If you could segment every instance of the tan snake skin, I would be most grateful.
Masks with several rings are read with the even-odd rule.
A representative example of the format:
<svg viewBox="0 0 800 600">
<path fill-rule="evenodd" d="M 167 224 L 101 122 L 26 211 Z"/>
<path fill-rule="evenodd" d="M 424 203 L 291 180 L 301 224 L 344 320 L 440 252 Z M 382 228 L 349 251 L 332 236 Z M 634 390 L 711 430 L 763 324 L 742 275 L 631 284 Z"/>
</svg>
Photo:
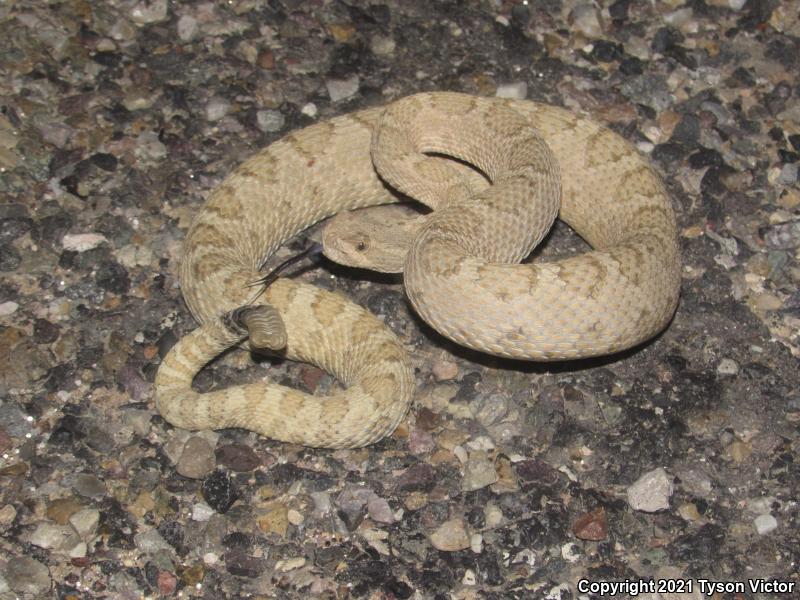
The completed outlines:
<svg viewBox="0 0 800 600">
<path fill-rule="evenodd" d="M 679 292 L 680 266 L 673 210 L 661 181 L 644 159 L 619 136 L 591 120 L 553 106 L 440 92 L 416 95 L 383 108 L 369 109 L 326 121 L 286 136 L 242 164 L 214 191 L 187 234 L 180 276 L 184 298 L 201 327 L 181 340 L 163 360 L 156 379 L 156 407 L 171 424 L 188 429 L 243 427 L 279 440 L 326 447 L 351 447 L 369 444 L 391 433 L 407 411 L 415 383 L 409 360 L 399 341 L 375 317 L 341 297 L 289 279 L 279 279 L 257 300 L 275 308 L 233 312 L 254 299 L 253 283 L 265 258 L 306 227 L 337 212 L 399 200 L 375 172 L 373 158 L 386 182 L 436 209 L 413 244 L 404 265 L 405 286 L 414 307 L 425 320 L 456 342 L 498 355 L 541 360 L 583 357 L 620 351 L 650 338 L 665 326 L 676 308 Z M 281 348 L 289 359 L 311 362 L 332 373 L 348 388 L 339 394 L 321 399 L 266 382 L 200 394 L 190 389 L 194 376 L 208 361 L 249 334 L 251 345 Z M 559 207 L 559 216 L 595 248 L 592 252 L 550 263 L 500 264 L 522 260 L 546 232 Z M 442 158 L 420 160 L 419 151 L 446 154 L 473 164 L 494 184 L 474 197 L 476 175 Z"/>
</svg>

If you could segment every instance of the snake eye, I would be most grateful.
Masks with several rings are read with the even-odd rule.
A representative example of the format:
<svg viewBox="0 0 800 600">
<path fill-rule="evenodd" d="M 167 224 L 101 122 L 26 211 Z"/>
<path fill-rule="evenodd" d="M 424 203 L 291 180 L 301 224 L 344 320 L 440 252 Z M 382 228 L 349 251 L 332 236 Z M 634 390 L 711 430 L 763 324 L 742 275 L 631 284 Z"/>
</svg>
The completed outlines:
<svg viewBox="0 0 800 600">
<path fill-rule="evenodd" d="M 364 252 L 367 248 L 367 243 L 364 241 L 359 241 L 356 245 L 356 249 L 359 251 Z"/>
</svg>

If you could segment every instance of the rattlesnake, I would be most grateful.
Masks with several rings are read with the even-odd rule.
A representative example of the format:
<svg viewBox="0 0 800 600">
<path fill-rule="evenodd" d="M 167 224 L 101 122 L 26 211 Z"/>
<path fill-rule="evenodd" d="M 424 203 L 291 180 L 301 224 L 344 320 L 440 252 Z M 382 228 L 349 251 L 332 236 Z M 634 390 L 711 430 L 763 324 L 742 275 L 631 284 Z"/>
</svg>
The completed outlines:
<svg viewBox="0 0 800 600">
<path fill-rule="evenodd" d="M 671 318 L 679 299 L 680 267 L 675 220 L 668 195 L 653 169 L 624 139 L 594 121 L 561 108 L 526 101 L 480 98 L 446 91 L 413 95 L 386 107 L 363 110 L 316 124 L 282 138 L 243 163 L 213 192 L 187 234 L 180 277 L 184 299 L 201 326 L 178 342 L 164 359 L 156 377 L 156 406 L 168 422 L 189 429 L 243 427 L 280 440 L 325 447 L 353 447 L 369 444 L 392 432 L 406 412 L 414 390 L 414 378 L 405 349 L 377 318 L 342 297 L 293 280 L 278 279 L 254 302 L 253 283 L 265 258 L 303 229 L 335 213 L 401 200 L 395 188 L 433 208 L 402 264 L 408 296 L 420 316 L 456 342 L 497 355 L 538 360 L 568 359 L 610 353 L 634 346 L 659 332 Z M 281 349 L 287 358 L 316 364 L 348 386 L 343 393 L 321 398 L 265 382 L 204 393 L 192 391 L 191 381 L 204 364 L 249 334 L 251 346 Z M 595 250 L 553 262 L 513 265 L 525 257 L 546 232 L 557 212 Z M 476 167 L 479 171 L 440 156 L 447 155 Z"/>
</svg>

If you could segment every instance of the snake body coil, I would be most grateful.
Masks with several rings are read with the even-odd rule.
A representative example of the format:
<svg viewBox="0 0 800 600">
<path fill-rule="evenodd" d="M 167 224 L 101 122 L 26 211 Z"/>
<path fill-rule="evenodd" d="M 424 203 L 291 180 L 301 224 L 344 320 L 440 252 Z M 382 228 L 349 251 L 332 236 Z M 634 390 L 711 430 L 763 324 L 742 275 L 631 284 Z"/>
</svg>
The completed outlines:
<svg viewBox="0 0 800 600">
<path fill-rule="evenodd" d="M 204 364 L 247 335 L 246 328 L 232 326 L 225 317 L 253 300 L 251 287 L 265 258 L 306 227 L 338 212 L 399 201 L 392 187 L 435 208 L 404 262 L 405 284 L 414 308 L 435 328 L 458 343 L 498 355 L 539 360 L 577 358 L 615 352 L 635 345 L 658 333 L 670 320 L 679 296 L 680 266 L 674 214 L 663 184 L 647 162 L 622 138 L 592 120 L 550 105 L 439 92 L 415 95 L 382 108 L 368 109 L 323 122 L 286 136 L 243 163 L 212 194 L 187 235 L 180 279 L 185 301 L 201 327 L 181 340 L 163 360 L 156 379 L 157 407 L 169 422 L 188 429 L 243 427 L 280 440 L 327 447 L 349 447 L 369 444 L 392 432 L 407 410 L 415 383 L 408 356 L 397 339 L 375 317 L 340 296 L 293 280 L 279 279 L 258 299 L 271 307 L 253 323 L 284 322 L 286 357 L 319 365 L 348 387 L 343 393 L 322 399 L 266 382 L 200 394 L 191 389 L 191 381 Z M 544 235 L 557 214 L 592 246 L 593 251 L 553 262 L 518 264 Z M 494 185 L 475 194 L 465 168 L 440 158 L 426 159 L 422 152 L 452 156 L 478 168 Z"/>
</svg>

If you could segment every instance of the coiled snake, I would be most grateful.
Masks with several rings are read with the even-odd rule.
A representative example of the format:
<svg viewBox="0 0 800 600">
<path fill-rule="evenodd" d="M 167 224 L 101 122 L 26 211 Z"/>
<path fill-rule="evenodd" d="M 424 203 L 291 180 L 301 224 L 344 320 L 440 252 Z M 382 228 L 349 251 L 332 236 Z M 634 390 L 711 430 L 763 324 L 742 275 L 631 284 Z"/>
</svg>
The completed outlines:
<svg viewBox="0 0 800 600">
<path fill-rule="evenodd" d="M 397 190 L 431 207 L 391 270 L 402 270 L 408 297 L 422 318 L 444 335 L 461 344 L 496 355 L 533 360 L 571 359 L 617 352 L 647 340 L 666 326 L 677 305 L 680 283 L 680 263 L 674 214 L 663 184 L 646 160 L 618 135 L 594 121 L 561 108 L 526 101 L 483 98 L 447 92 L 417 94 L 391 104 L 338 117 L 287 135 L 243 163 L 213 192 L 187 234 L 180 274 L 183 297 L 201 327 L 179 341 L 163 360 L 156 378 L 156 405 L 167 422 L 188 429 L 243 427 L 278 440 L 322 447 L 356 447 L 375 442 L 393 431 L 406 412 L 414 391 L 414 375 L 402 343 L 375 317 L 341 296 L 291 279 L 278 279 L 256 299 L 251 283 L 261 278 L 260 266 L 276 249 L 305 228 L 336 213 L 400 200 Z M 249 336 L 252 347 L 272 348 L 290 359 L 312 363 L 336 376 L 347 388 L 334 396 L 318 397 L 271 383 L 257 383 L 199 394 L 190 388 L 194 376 L 210 359 Z M 594 248 L 590 252 L 549 262 L 520 263 L 543 237 L 557 215 Z M 349 239 L 346 233 L 333 236 L 325 253 L 353 257 L 366 247 L 361 236 Z"/>
</svg>

